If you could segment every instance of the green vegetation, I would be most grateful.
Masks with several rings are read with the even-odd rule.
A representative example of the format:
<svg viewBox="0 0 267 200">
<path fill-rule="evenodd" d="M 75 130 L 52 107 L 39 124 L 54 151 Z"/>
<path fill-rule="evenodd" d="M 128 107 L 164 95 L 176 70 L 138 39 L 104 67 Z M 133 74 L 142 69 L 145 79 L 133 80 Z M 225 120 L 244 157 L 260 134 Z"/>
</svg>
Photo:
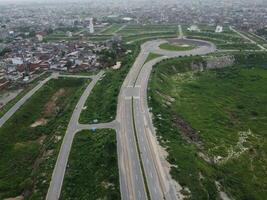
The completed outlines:
<svg viewBox="0 0 267 200">
<path fill-rule="evenodd" d="M 267 28 L 265 28 L 267 27 L 260 29 L 256 31 L 257 35 L 261 36 L 261 37 L 265 38 L 266 41 L 267 37 Z"/>
<path fill-rule="evenodd" d="M 85 76 L 91 76 L 96 75 L 99 71 L 100 70 L 96 70 L 94 71 L 88 71 L 74 72 L 60 72 L 60 75 L 70 75 Z"/>
<path fill-rule="evenodd" d="M 105 30 L 106 31 L 101 32 L 101 34 L 112 34 L 120 29 L 123 25 L 121 24 L 112 24 L 110 27 Z"/>
<path fill-rule="evenodd" d="M 50 73 L 46 73 L 37 78 L 35 80 L 28 84 L 27 85 L 16 97 L 10 101 L 4 106 L 0 108 L 0 117 L 1 117 L 14 105 L 24 96 L 32 89 L 42 80 L 43 80 L 49 76 L 50 76 Z"/>
<path fill-rule="evenodd" d="M 170 37 L 169 38 L 177 37 L 177 32 L 158 32 L 156 33 L 145 33 L 132 35 L 126 36 L 123 37 L 123 40 L 127 42 L 136 41 L 144 39 L 162 38 Z"/>
<path fill-rule="evenodd" d="M 81 113 L 80 119 L 80 123 L 93 123 L 95 119 L 101 122 L 108 122 L 114 120 L 116 115 L 117 103 L 117 99 L 119 94 L 120 88 L 127 74 L 139 52 L 140 48 L 140 43 L 136 43 L 132 45 L 128 45 L 128 49 L 132 50 L 132 53 L 127 54 L 123 56 L 122 60 L 122 67 L 115 71 L 111 69 L 107 70 L 103 79 L 99 81 L 93 89 L 85 104 L 86 109 Z"/>
<path fill-rule="evenodd" d="M 267 184 L 266 175 L 267 159 L 266 155 L 267 149 L 266 137 L 267 121 L 267 91 L 266 87 L 267 79 L 266 53 L 235 54 L 236 62 L 233 67 L 212 70 L 196 71 L 191 70 L 192 63 L 205 66 L 205 60 L 200 57 L 189 57 L 166 60 L 154 67 L 149 93 L 150 99 L 149 104 L 153 109 L 154 121 L 161 144 L 166 148 L 169 154 L 168 159 L 172 165 L 171 174 L 183 187 L 183 193 L 191 199 L 219 199 L 219 195 L 215 180 L 221 184 L 222 188 L 230 197 L 238 200 L 251 199 L 266 199 Z"/>
<path fill-rule="evenodd" d="M 178 31 L 178 26 L 176 25 L 128 25 L 123 29 L 118 32 L 118 33 L 124 36 L 145 34 L 154 33 L 172 32 L 175 33 Z"/>
<path fill-rule="evenodd" d="M 200 32 L 194 31 L 189 31 L 188 32 L 187 27 L 183 27 L 184 33 L 189 38 L 206 40 L 212 42 L 216 45 L 218 49 L 222 49 L 233 50 L 231 49 L 240 50 L 248 50 L 246 49 L 253 50 L 259 50 L 259 47 L 255 44 L 253 44 L 249 41 L 241 37 L 227 27 L 224 27 L 224 31 L 221 33 L 215 33 L 215 27 L 201 26 L 199 26 L 199 27 L 201 31 Z"/>
<path fill-rule="evenodd" d="M 153 53 L 149 53 L 149 54 L 145 62 L 146 63 L 152 60 L 161 56 L 163 56 L 158 54 Z"/>
<path fill-rule="evenodd" d="M 0 199 L 11 197 L 15 197 L 19 195 L 24 195 L 24 198 L 34 200 L 44 199 L 47 192 L 50 180 L 61 144 L 62 138 L 64 135 L 72 113 L 77 102 L 84 89 L 88 83 L 89 80 L 69 78 L 61 78 L 56 80 L 52 79 L 46 84 L 23 105 L 0 129 Z"/>
<path fill-rule="evenodd" d="M 112 130 L 107 129 L 105 130 L 97 130 L 96 132 L 88 131 L 83 131 L 76 134 L 72 148 L 64 180 L 62 192 L 60 199 L 68 200 L 93 199 L 91 200 L 97 199 L 116 200 L 120 199 L 119 178 L 116 144 L 116 133 Z"/>
<path fill-rule="evenodd" d="M 191 50 L 195 48 L 195 46 L 184 44 L 176 44 L 164 43 L 160 45 L 160 48 L 163 49 L 173 51 L 184 51 Z"/>
<path fill-rule="evenodd" d="M 264 45 L 262 46 L 267 46 L 267 41 L 263 38 L 262 38 L 257 35 L 250 32 L 240 32 L 245 35 L 246 35 L 246 36 L 259 44 Z"/>
</svg>

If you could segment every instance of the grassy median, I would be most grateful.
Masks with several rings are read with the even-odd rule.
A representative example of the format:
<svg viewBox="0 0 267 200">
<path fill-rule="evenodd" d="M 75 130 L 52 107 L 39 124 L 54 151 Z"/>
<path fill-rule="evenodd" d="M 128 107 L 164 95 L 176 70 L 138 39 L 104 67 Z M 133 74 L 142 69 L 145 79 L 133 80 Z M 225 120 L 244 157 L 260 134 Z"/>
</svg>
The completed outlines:
<svg viewBox="0 0 267 200">
<path fill-rule="evenodd" d="M 77 200 L 84 199 L 91 200 L 97 199 L 116 200 L 120 199 L 119 179 L 118 160 L 117 162 L 116 133 L 112 130 L 107 129 L 103 130 L 97 130 L 96 132 L 86 131 L 79 132 L 75 137 L 66 172 L 60 200 Z"/>
<path fill-rule="evenodd" d="M 85 109 L 81 114 L 80 119 L 80 123 L 94 123 L 94 120 L 97 120 L 99 122 L 108 122 L 114 120 L 116 116 L 117 101 L 121 86 L 128 72 L 135 60 L 139 52 L 140 48 L 140 43 L 136 44 L 130 45 L 127 48 L 133 51 L 122 58 L 122 66 L 119 70 L 114 70 L 110 69 L 106 71 L 105 75 L 102 80 L 99 81 L 93 89 L 91 94 L 88 98 L 85 104 Z"/>
<path fill-rule="evenodd" d="M 150 99 L 149 104 L 153 109 L 154 123 L 161 143 L 167 150 L 169 154 L 168 159 L 172 165 L 171 174 L 183 187 L 182 193 L 191 199 L 219 199 L 219 191 L 225 191 L 231 198 L 239 200 L 250 199 L 265 199 L 267 192 L 266 170 L 267 164 L 266 154 L 267 150 L 266 136 L 267 122 L 267 91 L 266 87 L 267 77 L 266 53 L 251 54 L 235 54 L 236 62 L 232 67 L 220 69 L 197 71 L 191 71 L 191 64 L 203 63 L 203 59 L 199 57 L 180 58 L 163 61 L 154 68 L 149 93 Z M 216 186 L 215 181 L 221 184 L 221 190 Z"/>
<path fill-rule="evenodd" d="M 195 48 L 196 47 L 191 45 L 185 44 L 178 44 L 178 43 L 176 44 L 164 43 L 159 46 L 162 49 L 172 51 L 186 51 L 191 50 Z"/>
<path fill-rule="evenodd" d="M 88 83 L 88 80 L 71 78 L 60 78 L 51 80 L 47 83 L 22 106 L 0 129 L 0 199 L 19 196 L 33 200 L 44 199 L 47 191 L 60 146 L 73 110 L 80 96 Z"/>
</svg>

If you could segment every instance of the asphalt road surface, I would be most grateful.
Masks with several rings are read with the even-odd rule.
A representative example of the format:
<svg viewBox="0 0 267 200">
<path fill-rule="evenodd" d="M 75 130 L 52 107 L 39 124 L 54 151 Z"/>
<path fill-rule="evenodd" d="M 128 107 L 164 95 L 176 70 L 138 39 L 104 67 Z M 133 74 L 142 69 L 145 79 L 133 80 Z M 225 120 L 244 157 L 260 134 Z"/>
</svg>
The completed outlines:
<svg viewBox="0 0 267 200">
<path fill-rule="evenodd" d="M 196 45 L 198 47 L 189 51 L 180 51 L 178 52 L 159 49 L 159 45 L 166 42 L 166 40 L 156 40 L 144 43 L 141 47 L 141 51 L 134 64 L 127 76 L 122 86 L 118 100 L 117 119 L 120 127 L 118 130 L 118 146 L 120 150 L 118 155 L 119 159 L 120 179 L 122 199 L 147 199 L 149 195 L 152 200 L 160 200 L 165 199 L 172 200 L 179 199 L 179 195 L 169 174 L 168 168 L 163 168 L 165 160 L 159 152 L 158 146 L 147 102 L 147 91 L 148 81 L 153 65 L 167 58 L 189 55 L 200 55 L 209 53 L 215 51 L 216 47 L 211 43 L 199 40 L 179 39 L 175 42 L 183 42 Z M 145 64 L 146 59 L 150 52 L 163 55 Z M 138 153 L 137 148 L 140 148 L 140 156 Z M 145 182 L 147 183 L 148 191 L 145 187 Z M 141 167 L 143 165 L 143 171 Z"/>
</svg>

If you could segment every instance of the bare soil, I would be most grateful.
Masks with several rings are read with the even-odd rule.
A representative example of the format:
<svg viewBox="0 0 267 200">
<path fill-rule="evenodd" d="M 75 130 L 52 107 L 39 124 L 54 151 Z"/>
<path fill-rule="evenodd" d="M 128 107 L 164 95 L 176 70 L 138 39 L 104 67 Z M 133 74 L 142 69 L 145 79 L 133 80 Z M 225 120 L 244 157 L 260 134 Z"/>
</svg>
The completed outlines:
<svg viewBox="0 0 267 200">
<path fill-rule="evenodd" d="M 33 128 L 40 126 L 46 125 L 47 124 L 47 120 L 43 118 L 39 119 L 35 122 L 33 124 L 32 123 L 30 127 Z"/>
<path fill-rule="evenodd" d="M 49 116 L 53 115 L 56 111 L 57 107 L 57 104 L 56 104 L 59 97 L 60 97 L 64 96 L 66 92 L 65 89 L 60 89 L 51 97 L 50 101 L 47 102 L 45 106 L 44 113 L 45 116 Z"/>
</svg>

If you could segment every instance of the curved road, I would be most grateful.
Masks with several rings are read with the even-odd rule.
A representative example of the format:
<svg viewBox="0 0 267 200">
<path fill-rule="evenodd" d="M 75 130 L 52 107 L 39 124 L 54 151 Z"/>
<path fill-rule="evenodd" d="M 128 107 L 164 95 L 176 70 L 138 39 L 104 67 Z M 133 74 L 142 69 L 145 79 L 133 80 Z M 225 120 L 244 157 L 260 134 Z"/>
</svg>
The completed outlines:
<svg viewBox="0 0 267 200">
<path fill-rule="evenodd" d="M 117 121 L 119 122 L 118 139 L 120 179 L 122 198 L 126 200 L 131 199 L 148 199 L 148 194 L 152 200 L 170 199 L 171 200 L 180 199 L 168 170 L 165 166 L 166 162 L 164 158 L 160 155 L 154 129 L 148 107 L 147 100 L 147 89 L 149 77 L 153 66 L 164 59 L 188 55 L 201 55 L 213 52 L 217 49 L 212 43 L 199 40 L 179 39 L 174 39 L 178 42 L 193 44 L 199 47 L 189 51 L 169 51 L 160 49 L 159 45 L 168 41 L 165 40 L 155 40 L 144 43 L 141 47 L 141 51 L 134 64 L 127 76 L 122 86 L 118 100 L 117 117 Z M 152 60 L 145 64 L 145 62 L 150 52 L 156 53 L 162 56 Z M 140 154 L 137 152 L 140 148 Z"/>
</svg>

